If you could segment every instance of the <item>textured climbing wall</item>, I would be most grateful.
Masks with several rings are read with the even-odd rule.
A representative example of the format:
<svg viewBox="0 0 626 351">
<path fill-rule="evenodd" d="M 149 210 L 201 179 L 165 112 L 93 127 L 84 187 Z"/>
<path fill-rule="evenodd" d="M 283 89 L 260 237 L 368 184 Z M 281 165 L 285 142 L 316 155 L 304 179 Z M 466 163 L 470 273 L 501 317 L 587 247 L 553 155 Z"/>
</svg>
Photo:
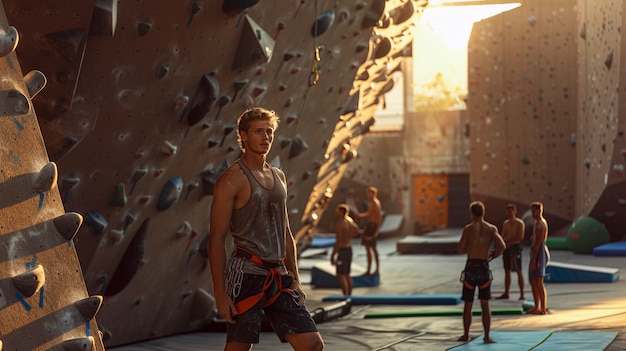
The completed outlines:
<svg viewBox="0 0 626 351">
<path fill-rule="evenodd" d="M 579 109 L 580 113 L 578 129 L 579 136 L 578 167 L 580 177 L 578 181 L 580 193 L 577 197 L 580 214 L 588 214 L 605 224 L 613 240 L 620 240 L 623 236 L 624 220 L 626 199 L 623 195 L 626 187 L 624 180 L 624 166 L 626 158 L 626 140 L 624 140 L 625 120 L 625 92 L 620 87 L 626 79 L 621 59 L 624 55 L 624 21 L 623 17 L 624 1 L 579 1 L 579 55 L 581 62 L 579 73 Z"/>
<path fill-rule="evenodd" d="M 23 74 L 15 49 L 20 42 L 20 30 L 8 22 L 4 12 L 0 13 L 0 69 L 2 76 L 0 106 L 0 153 L 2 157 L 0 190 L 2 194 L 0 236 L 0 266 L 0 349 L 22 351 L 55 350 L 105 350 L 94 318 L 102 303 L 102 296 L 88 296 L 75 248 L 72 241 L 84 219 L 79 213 L 71 212 L 65 213 L 57 185 L 58 173 L 57 165 L 49 160 L 31 98 L 35 97 L 46 86 L 46 79 L 40 71 L 33 70 Z"/>
<path fill-rule="evenodd" d="M 16 52 L 24 70 L 41 69 L 50 84 L 32 101 L 50 159 L 58 164 L 58 208 L 80 213 L 85 220 L 74 240 L 88 292 L 105 297 L 97 319 L 106 347 L 198 329 L 205 326 L 214 311 L 206 252 L 206 240 L 213 186 L 220 173 L 240 155 L 234 128 L 237 116 L 248 107 L 263 106 L 276 110 L 282 118 L 269 161 L 284 170 L 288 178 L 290 221 L 298 238 L 314 228 L 325 207 L 326 194 L 333 191 L 371 125 L 379 99 L 394 86 L 390 74 L 400 69 L 401 58 L 410 55 L 412 19 L 428 1 L 389 0 L 351 1 L 164 1 L 124 1 L 106 0 L 62 2 L 47 0 L 33 3 L 11 0 L 3 2 L 9 22 L 19 28 L 22 41 Z"/>
<path fill-rule="evenodd" d="M 577 27 L 578 9 L 576 2 L 565 0 L 560 1 L 525 1 L 521 7 L 475 24 L 470 38 L 468 64 L 468 102 L 470 146 L 470 190 L 474 198 L 485 200 L 488 208 L 502 209 L 507 201 L 521 205 L 520 213 L 533 201 L 543 201 L 546 213 L 555 229 L 572 220 L 576 214 L 577 179 L 584 170 L 577 165 L 578 150 L 583 147 L 577 126 L 578 104 L 578 31 Z"/>
</svg>

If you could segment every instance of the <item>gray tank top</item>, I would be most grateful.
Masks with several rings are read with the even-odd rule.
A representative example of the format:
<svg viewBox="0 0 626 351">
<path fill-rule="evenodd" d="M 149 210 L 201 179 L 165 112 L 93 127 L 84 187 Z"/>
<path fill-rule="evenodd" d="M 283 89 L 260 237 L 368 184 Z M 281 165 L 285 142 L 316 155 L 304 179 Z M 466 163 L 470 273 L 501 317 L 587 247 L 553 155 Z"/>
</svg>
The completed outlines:
<svg viewBox="0 0 626 351">
<path fill-rule="evenodd" d="M 256 255 L 266 262 L 277 263 L 284 258 L 286 250 L 286 231 L 287 227 L 286 190 L 285 185 L 278 176 L 275 169 L 270 166 L 274 180 L 274 186 L 268 189 L 261 185 L 241 159 L 236 161 L 248 178 L 251 188 L 250 200 L 242 207 L 233 211 L 230 224 L 231 233 L 236 247 L 240 247 Z M 259 267 L 251 267 L 247 264 L 246 271 L 255 270 Z"/>
</svg>

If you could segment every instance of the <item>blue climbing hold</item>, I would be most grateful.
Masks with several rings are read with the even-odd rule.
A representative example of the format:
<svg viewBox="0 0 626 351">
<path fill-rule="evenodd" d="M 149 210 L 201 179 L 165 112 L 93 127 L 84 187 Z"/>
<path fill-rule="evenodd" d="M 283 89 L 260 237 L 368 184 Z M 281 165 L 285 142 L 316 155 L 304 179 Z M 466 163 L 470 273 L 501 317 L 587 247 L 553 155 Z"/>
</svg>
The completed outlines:
<svg viewBox="0 0 626 351">
<path fill-rule="evenodd" d="M 326 13 L 318 17 L 314 23 L 311 29 L 311 35 L 315 37 L 325 33 L 332 25 L 334 21 L 335 17 L 334 11 L 331 10 Z"/>
<path fill-rule="evenodd" d="M 91 227 L 95 235 L 101 234 L 105 231 L 108 226 L 108 222 L 104 216 L 98 212 L 93 210 L 86 212 L 85 223 Z"/>
<path fill-rule="evenodd" d="M 160 193 L 156 206 L 157 210 L 161 211 L 169 209 L 180 198 L 184 185 L 183 179 L 179 176 L 175 176 L 167 181 Z"/>
</svg>

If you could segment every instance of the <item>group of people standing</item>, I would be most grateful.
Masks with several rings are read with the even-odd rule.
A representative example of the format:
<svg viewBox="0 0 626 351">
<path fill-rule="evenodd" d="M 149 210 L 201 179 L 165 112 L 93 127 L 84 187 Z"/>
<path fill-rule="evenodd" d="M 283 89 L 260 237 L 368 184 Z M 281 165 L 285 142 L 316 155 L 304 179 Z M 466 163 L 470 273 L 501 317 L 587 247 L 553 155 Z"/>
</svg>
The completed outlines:
<svg viewBox="0 0 626 351">
<path fill-rule="evenodd" d="M 237 120 L 238 139 L 243 155 L 222 173 L 215 184 L 213 201 L 211 206 L 208 251 L 217 311 L 227 322 L 225 351 L 250 350 L 259 340 L 262 318 L 267 319 L 282 342 L 289 343 L 296 351 L 321 351 L 324 347 L 324 342 L 311 315 L 305 305 L 306 298 L 299 275 L 295 241 L 290 227 L 287 206 L 287 182 L 284 172 L 266 162 L 266 158 L 271 149 L 280 118 L 274 111 L 257 107 L 244 111 Z M 510 270 L 517 271 L 521 297 L 523 297 L 523 277 L 521 271 L 521 250 L 519 246 L 524 230 L 524 223 L 515 217 L 515 207 L 508 207 L 509 217 L 503 226 L 501 237 L 496 226 L 484 221 L 485 206 L 480 202 L 473 202 L 470 206 L 472 222 L 464 228 L 458 247 L 458 253 L 467 253 L 467 262 L 463 275 L 463 299 L 465 303 L 463 316 L 464 334 L 458 340 L 468 340 L 475 291 L 478 287 L 486 343 L 496 342 L 489 337 L 491 315 L 489 302 L 491 298 L 489 261 L 505 252 L 506 288 L 502 298 L 509 297 Z M 546 264 L 549 258 L 546 243 L 548 229 L 541 202 L 532 202 L 531 208 L 534 219 L 533 239 L 528 273 L 536 306 L 527 313 L 545 314 L 547 296 L 543 282 Z M 351 240 L 359 234 L 358 227 L 349 216 L 350 208 L 344 204 L 336 208 L 337 222 L 335 228 L 337 237 L 330 261 L 337 266 L 337 273 L 344 295 L 352 295 L 350 267 L 352 257 Z M 367 275 L 374 276 L 379 275 L 379 257 L 376 244 L 382 222 L 382 211 L 375 186 L 366 189 L 369 202 L 367 211 L 356 213 L 356 217 L 367 218 L 367 225 L 362 234 L 362 242 L 367 252 Z M 233 236 L 234 248 L 230 257 L 226 256 L 228 235 Z"/>
<path fill-rule="evenodd" d="M 517 217 L 517 209 L 513 203 L 506 206 L 507 217 L 502 226 L 502 236 L 496 226 L 484 220 L 485 208 L 484 204 L 478 200 L 470 204 L 470 214 L 473 221 L 463 229 L 457 252 L 467 254 L 467 262 L 461 276 L 463 287 L 462 299 L 464 302 L 463 319 L 464 334 L 457 340 L 462 341 L 469 341 L 469 331 L 472 319 L 472 307 L 476 289 L 481 306 L 485 343 L 494 343 L 490 336 L 491 312 L 490 307 L 492 275 L 489 266 L 490 261 L 502 254 L 505 273 L 505 292 L 495 299 L 508 299 L 510 294 L 511 276 L 512 270 L 517 273 L 520 290 L 520 300 L 524 300 L 524 278 L 522 270 L 522 249 L 521 244 L 524 238 L 525 228 L 524 222 Z M 530 206 L 533 219 L 533 233 L 531 237 L 530 256 L 528 272 L 535 307 L 525 312 L 529 314 L 547 314 L 547 293 L 544 283 L 546 266 L 549 260 L 549 251 L 546 245 L 548 230 L 547 222 L 543 216 L 543 204 L 539 202 L 532 202 Z"/>
</svg>

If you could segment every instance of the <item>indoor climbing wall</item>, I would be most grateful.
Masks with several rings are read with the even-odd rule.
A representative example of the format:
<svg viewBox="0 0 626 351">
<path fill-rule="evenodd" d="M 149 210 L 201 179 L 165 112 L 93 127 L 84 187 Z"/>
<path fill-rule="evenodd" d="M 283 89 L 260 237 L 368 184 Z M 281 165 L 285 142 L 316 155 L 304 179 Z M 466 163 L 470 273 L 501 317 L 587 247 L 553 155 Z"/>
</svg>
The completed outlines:
<svg viewBox="0 0 626 351">
<path fill-rule="evenodd" d="M 553 232 L 570 223 L 576 214 L 577 179 L 584 170 L 577 163 L 578 150 L 583 147 L 577 126 L 578 104 L 578 30 L 577 26 L 578 10 L 576 2 L 565 0 L 552 1 L 525 1 L 522 6 L 489 19 L 476 23 L 473 28 L 468 48 L 468 100 L 470 151 L 470 189 L 473 198 L 484 200 L 488 208 L 502 209 L 507 202 L 517 203 L 522 214 L 532 201 L 542 201 Z M 487 211 L 500 213 L 504 217 L 504 211 Z"/>
<path fill-rule="evenodd" d="M 626 79 L 626 73 L 621 62 L 624 55 L 624 21 L 623 17 L 624 5 L 622 1 L 579 1 L 578 52 L 580 59 L 579 78 L 579 111 L 577 163 L 578 184 L 577 205 L 581 215 L 590 215 L 605 225 L 614 241 L 623 238 L 626 199 L 623 195 L 626 189 L 624 178 L 624 166 L 626 162 L 626 141 L 624 137 L 626 122 L 624 111 L 625 92 L 620 87 Z"/>
<path fill-rule="evenodd" d="M 298 238 L 311 231 L 371 124 L 380 98 L 394 86 L 390 74 L 400 69 L 401 57 L 410 56 L 412 20 L 428 2 L 424 0 L 282 1 L 168 1 L 164 0 L 132 1 L 99 0 L 66 2 L 5 0 L 4 6 L 9 22 L 19 28 L 22 40 L 16 52 L 24 70 L 40 69 L 48 79 L 48 86 L 32 101 L 50 159 L 58 165 L 58 205 L 82 215 L 83 222 L 74 241 L 88 292 L 105 297 L 97 319 L 106 347 L 199 329 L 207 325 L 214 313 L 206 245 L 213 188 L 218 175 L 240 156 L 236 135 L 236 117 L 247 108 L 258 105 L 276 110 L 282 119 L 268 161 L 284 170 L 288 179 L 290 222 Z"/>
<path fill-rule="evenodd" d="M 59 350 L 105 350 L 102 341 L 95 318 L 101 306 L 102 296 L 88 296 L 73 240 L 83 222 L 83 215 L 75 212 L 65 212 L 57 185 L 58 169 L 54 162 L 50 162 L 31 99 L 45 89 L 47 79 L 40 70 L 23 71 L 15 51 L 16 47 L 23 42 L 20 38 L 21 28 L 17 27 L 1 11 L 0 18 L 0 69 L 2 73 L 0 118 L 0 145 L 2 181 L 0 185 L 2 195 L 0 237 L 1 254 L 0 313 L 0 349 L 20 351 Z"/>
</svg>

